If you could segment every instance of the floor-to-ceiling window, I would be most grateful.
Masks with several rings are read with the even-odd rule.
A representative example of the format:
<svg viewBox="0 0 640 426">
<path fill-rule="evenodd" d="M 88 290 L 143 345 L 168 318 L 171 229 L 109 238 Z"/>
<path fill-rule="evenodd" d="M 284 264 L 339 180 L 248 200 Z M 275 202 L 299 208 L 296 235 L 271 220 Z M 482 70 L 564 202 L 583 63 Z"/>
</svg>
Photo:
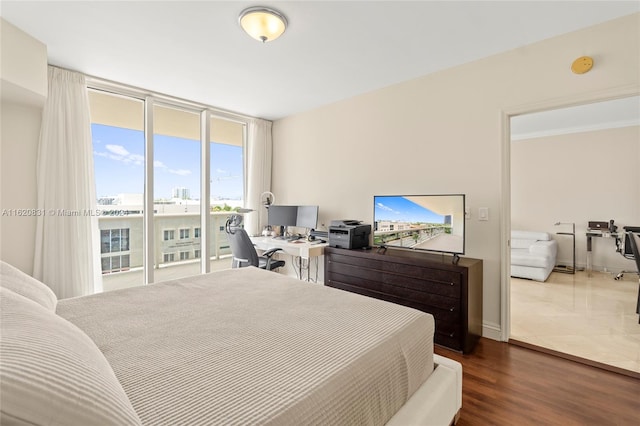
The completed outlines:
<svg viewBox="0 0 640 426">
<path fill-rule="evenodd" d="M 90 90 L 89 95 L 92 118 L 92 131 L 97 202 L 100 211 L 99 222 L 101 245 L 101 263 L 105 288 L 109 288 L 109 281 L 114 281 L 111 275 L 126 273 L 128 286 L 143 285 L 142 273 L 135 273 L 143 268 L 143 247 L 142 206 L 144 187 L 144 153 L 145 147 L 144 130 L 144 102 L 139 99 Z"/>
<path fill-rule="evenodd" d="M 162 105 L 153 105 L 153 158 L 154 230 L 154 257 L 157 268 L 174 267 L 170 277 L 175 278 L 198 274 L 200 270 L 199 259 L 195 255 L 200 248 L 201 237 L 195 238 L 195 229 L 200 229 L 201 219 L 200 209 L 201 201 L 201 163 L 200 112 Z M 168 233 L 171 238 L 164 238 Z M 175 268 L 179 263 L 182 268 Z M 158 272 L 159 277 L 163 274 Z"/>
<path fill-rule="evenodd" d="M 230 252 L 224 231 L 224 223 L 231 212 L 244 205 L 244 121 L 214 115 L 213 111 L 166 100 L 158 101 L 101 90 L 90 90 L 95 167 L 96 187 L 100 211 L 101 261 L 105 291 L 202 273 L 204 269 L 203 246 L 208 240 L 210 269 L 220 269 L 230 266 Z M 146 189 L 152 191 L 153 212 L 145 211 L 145 181 L 154 182 Z M 145 134 L 145 102 L 153 102 L 147 110 L 152 135 Z M 144 218 L 153 213 L 152 231 L 145 234 Z M 145 172 L 146 151 L 152 153 L 153 167 Z M 208 226 L 203 226 L 203 211 L 209 212 Z M 207 178 L 210 190 L 207 197 L 202 186 Z M 209 135 L 207 150 L 203 148 L 204 133 Z M 151 275 L 143 273 L 148 267 L 154 271 Z M 203 124 L 203 117 L 207 117 L 207 130 Z M 144 257 L 148 246 L 152 255 Z M 202 203 L 208 203 L 207 209 L 202 209 Z"/>
<path fill-rule="evenodd" d="M 243 205 L 244 183 L 244 150 L 243 146 L 244 136 L 244 124 L 239 122 L 229 120 L 218 117 L 211 117 L 210 122 L 211 133 L 210 138 L 210 197 L 212 206 L 211 215 L 211 228 L 210 251 L 212 258 L 228 255 L 231 253 L 224 227 L 229 212 Z"/>
</svg>

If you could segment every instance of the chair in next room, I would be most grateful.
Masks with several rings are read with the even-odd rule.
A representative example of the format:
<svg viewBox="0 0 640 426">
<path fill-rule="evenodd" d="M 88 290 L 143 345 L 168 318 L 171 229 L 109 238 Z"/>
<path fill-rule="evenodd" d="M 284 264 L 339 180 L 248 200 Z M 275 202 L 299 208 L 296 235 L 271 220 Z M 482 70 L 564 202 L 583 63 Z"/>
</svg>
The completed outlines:
<svg viewBox="0 0 640 426">
<path fill-rule="evenodd" d="M 273 270 L 284 266 L 286 261 L 271 258 L 278 251 L 283 250 L 280 248 L 274 248 L 266 250 L 260 257 L 246 231 L 240 225 L 242 222 L 242 216 L 234 214 L 230 216 L 225 225 L 225 230 L 231 247 L 233 259 L 232 264 L 232 268 L 237 268 L 253 266 L 268 270 Z"/>
<path fill-rule="evenodd" d="M 638 293 L 638 297 L 636 309 L 636 313 L 640 314 L 640 233 L 628 231 L 627 234 L 634 257 L 638 274 L 639 274 L 638 282 L 639 284 Z M 640 324 L 640 315 L 638 321 Z"/>
<path fill-rule="evenodd" d="M 630 237 L 630 232 L 636 233 L 640 233 L 640 227 L 636 226 L 623 226 L 624 232 L 617 234 L 615 238 L 616 242 L 616 251 L 621 254 L 624 258 L 633 260 L 635 257 L 633 253 L 631 248 Z M 622 270 L 613 278 L 616 280 L 622 279 L 625 273 L 630 273 L 634 274 L 638 272 L 635 270 Z"/>
</svg>

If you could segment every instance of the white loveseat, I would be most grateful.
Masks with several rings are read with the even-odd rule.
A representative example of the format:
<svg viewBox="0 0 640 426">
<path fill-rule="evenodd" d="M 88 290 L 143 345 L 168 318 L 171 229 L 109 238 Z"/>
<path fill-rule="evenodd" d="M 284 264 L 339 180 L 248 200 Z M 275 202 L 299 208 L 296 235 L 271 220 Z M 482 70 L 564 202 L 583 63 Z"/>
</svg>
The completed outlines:
<svg viewBox="0 0 640 426">
<path fill-rule="evenodd" d="M 544 282 L 548 277 L 552 271 L 556 263 L 557 249 L 557 242 L 551 238 L 550 233 L 542 232 L 512 230 L 511 235 L 511 277 L 524 278 Z"/>
</svg>

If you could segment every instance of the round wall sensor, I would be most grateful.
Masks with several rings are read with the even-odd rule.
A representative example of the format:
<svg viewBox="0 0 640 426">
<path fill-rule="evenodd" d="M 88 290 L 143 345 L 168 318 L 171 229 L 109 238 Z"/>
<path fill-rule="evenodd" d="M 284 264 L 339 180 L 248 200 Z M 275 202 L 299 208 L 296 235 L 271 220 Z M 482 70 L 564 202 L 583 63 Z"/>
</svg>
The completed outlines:
<svg viewBox="0 0 640 426">
<path fill-rule="evenodd" d="M 575 60 L 572 64 L 571 69 L 574 73 L 578 74 L 582 74 L 588 72 L 593 66 L 593 59 L 587 56 L 583 56 Z"/>
</svg>

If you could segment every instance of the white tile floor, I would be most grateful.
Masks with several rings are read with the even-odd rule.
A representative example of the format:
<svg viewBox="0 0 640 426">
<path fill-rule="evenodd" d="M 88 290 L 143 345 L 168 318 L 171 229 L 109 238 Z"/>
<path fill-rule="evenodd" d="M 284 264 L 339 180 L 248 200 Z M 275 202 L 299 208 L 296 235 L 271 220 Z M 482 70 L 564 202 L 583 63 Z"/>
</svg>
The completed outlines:
<svg viewBox="0 0 640 426">
<path fill-rule="evenodd" d="M 640 372 L 640 326 L 636 312 L 638 285 L 638 276 L 634 274 L 627 274 L 619 281 L 614 280 L 614 275 L 595 271 L 590 278 L 585 272 L 579 271 L 574 275 L 553 272 L 545 283 L 515 278 L 511 278 L 511 338 L 517 340 L 632 371 Z"/>
</svg>

